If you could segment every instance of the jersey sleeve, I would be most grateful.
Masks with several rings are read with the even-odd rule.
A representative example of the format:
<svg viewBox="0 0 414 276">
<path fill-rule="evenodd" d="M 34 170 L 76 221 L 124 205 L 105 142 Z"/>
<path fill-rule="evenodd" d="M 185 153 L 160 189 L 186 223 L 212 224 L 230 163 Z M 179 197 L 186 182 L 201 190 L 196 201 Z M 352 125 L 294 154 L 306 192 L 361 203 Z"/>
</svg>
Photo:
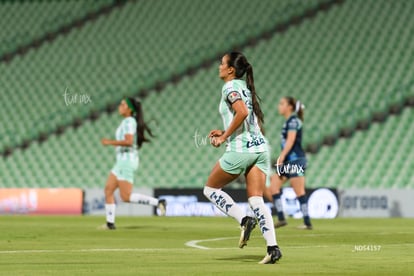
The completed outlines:
<svg viewBox="0 0 414 276">
<path fill-rule="evenodd" d="M 225 84 L 223 88 L 223 95 L 227 102 L 231 105 L 237 101 L 242 99 L 240 92 L 238 88 L 234 86 L 233 82 L 229 82 Z"/>
<path fill-rule="evenodd" d="M 125 119 L 123 129 L 125 134 L 135 135 L 134 134 L 136 133 L 137 125 L 136 120 L 134 118 L 130 117 L 130 118 Z"/>
<path fill-rule="evenodd" d="M 297 118 L 293 118 L 287 122 L 287 131 L 295 131 L 295 132 L 299 130 L 300 126 L 299 122 L 298 122 Z"/>
</svg>

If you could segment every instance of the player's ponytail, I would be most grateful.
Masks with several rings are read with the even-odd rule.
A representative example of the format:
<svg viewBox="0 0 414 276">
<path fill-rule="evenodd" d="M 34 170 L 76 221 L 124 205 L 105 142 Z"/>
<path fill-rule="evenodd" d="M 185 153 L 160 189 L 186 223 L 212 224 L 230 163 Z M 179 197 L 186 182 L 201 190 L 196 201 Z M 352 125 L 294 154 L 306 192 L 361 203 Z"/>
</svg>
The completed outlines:
<svg viewBox="0 0 414 276">
<path fill-rule="evenodd" d="M 290 105 L 292 107 L 292 111 L 296 112 L 297 114 L 297 115 L 302 122 L 304 121 L 304 108 L 305 108 L 304 104 L 294 98 L 290 96 L 287 96 L 283 98 L 285 98 L 289 106 Z"/>
<path fill-rule="evenodd" d="M 295 111 L 302 122 L 304 121 L 304 106 L 298 99 L 295 104 Z"/>
<path fill-rule="evenodd" d="M 247 88 L 251 91 L 252 95 L 252 101 L 253 111 L 257 117 L 259 121 L 259 125 L 262 126 L 264 122 L 264 115 L 261 109 L 260 104 L 260 97 L 257 95 L 254 83 L 253 69 L 251 65 L 243 54 L 239 52 L 232 52 L 228 54 L 229 59 L 228 60 L 228 66 L 235 68 L 235 72 L 236 78 L 241 79 L 246 73 L 246 80 Z"/>
<path fill-rule="evenodd" d="M 143 111 L 142 107 L 141 102 L 136 100 L 133 98 L 129 97 L 128 99 L 132 104 L 134 107 L 135 111 L 132 115 L 135 117 L 137 124 L 137 144 L 138 148 L 140 148 L 144 142 L 150 142 L 150 140 L 146 137 L 145 132 L 146 132 L 152 137 L 154 137 L 151 130 L 145 122 L 144 119 Z"/>
<path fill-rule="evenodd" d="M 254 81 L 253 70 L 252 66 L 248 63 L 247 65 L 246 72 L 246 82 L 247 86 L 251 92 L 252 94 L 252 100 L 253 110 L 257 117 L 258 117 L 260 125 L 263 125 L 264 121 L 264 115 L 261 109 L 260 102 L 261 101 L 260 97 L 256 94 L 256 90 L 254 85 Z"/>
</svg>

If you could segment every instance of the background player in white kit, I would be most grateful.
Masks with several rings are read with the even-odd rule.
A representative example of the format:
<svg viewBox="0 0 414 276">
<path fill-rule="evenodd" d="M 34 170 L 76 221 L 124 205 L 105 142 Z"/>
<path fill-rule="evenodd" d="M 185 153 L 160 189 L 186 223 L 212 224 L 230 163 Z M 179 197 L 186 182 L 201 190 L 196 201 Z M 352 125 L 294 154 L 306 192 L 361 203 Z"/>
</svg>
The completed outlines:
<svg viewBox="0 0 414 276">
<path fill-rule="evenodd" d="M 160 215 L 165 215 L 166 209 L 166 204 L 165 200 L 159 200 L 153 197 L 136 193 L 132 193 L 134 176 L 134 173 L 138 168 L 139 163 L 138 150 L 144 142 L 150 142 L 145 136 L 145 131 L 152 136 L 152 132 L 145 123 L 143 117 L 143 113 L 141 103 L 131 98 L 126 98 L 120 102 L 118 109 L 120 115 L 125 117 L 116 131 L 116 140 L 102 139 L 101 142 L 104 145 L 116 146 L 116 162 L 108 177 L 105 188 L 105 194 L 106 202 L 105 206 L 106 212 L 106 223 L 103 228 L 112 230 L 116 229 L 115 224 L 115 208 L 114 191 L 119 187 L 121 199 L 125 202 L 157 206 Z"/>
</svg>

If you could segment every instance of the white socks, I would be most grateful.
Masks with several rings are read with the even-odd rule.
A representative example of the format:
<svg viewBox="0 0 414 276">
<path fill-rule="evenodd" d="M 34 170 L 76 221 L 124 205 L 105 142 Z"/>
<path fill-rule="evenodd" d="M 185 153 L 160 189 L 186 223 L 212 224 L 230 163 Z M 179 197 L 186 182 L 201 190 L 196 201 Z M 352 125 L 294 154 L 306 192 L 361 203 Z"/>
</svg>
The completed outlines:
<svg viewBox="0 0 414 276">
<path fill-rule="evenodd" d="M 246 214 L 245 213 L 233 200 L 228 194 L 220 189 L 217 189 L 205 186 L 203 192 L 207 199 L 208 199 L 220 210 L 224 213 L 236 219 L 240 225 L 243 218 Z"/>
<path fill-rule="evenodd" d="M 159 202 L 156 198 L 149 196 L 136 193 L 132 193 L 130 196 L 129 201 L 132 203 L 142 204 L 147 205 L 157 206 Z M 105 204 L 106 217 L 106 221 L 110 223 L 115 223 L 115 213 L 116 205 L 114 204 Z"/>
<path fill-rule="evenodd" d="M 106 217 L 106 221 L 113 224 L 115 223 L 115 204 L 105 204 Z"/>
<path fill-rule="evenodd" d="M 264 238 L 266 240 L 267 246 L 273 246 L 277 245 L 276 236 L 274 228 L 274 224 L 272 216 L 269 209 L 264 202 L 263 197 L 257 196 L 253 196 L 248 199 L 249 204 L 255 215 L 258 220 L 261 231 Z M 236 219 L 240 224 L 243 218 L 246 214 L 233 200 L 229 195 L 220 189 L 217 189 L 205 186 L 203 191 L 205 196 L 219 209 L 224 213 Z"/>
<path fill-rule="evenodd" d="M 248 199 L 249 204 L 251 207 L 257 219 L 263 236 L 266 241 L 267 246 L 273 246 L 277 245 L 276 236 L 274 228 L 274 224 L 272 216 L 269 210 L 264 202 L 263 197 L 257 196 L 253 196 Z"/>
<path fill-rule="evenodd" d="M 158 199 L 157 199 L 153 197 L 141 194 L 135 193 L 133 193 L 130 195 L 129 202 L 134 203 L 148 205 L 157 206 L 159 202 Z"/>
</svg>

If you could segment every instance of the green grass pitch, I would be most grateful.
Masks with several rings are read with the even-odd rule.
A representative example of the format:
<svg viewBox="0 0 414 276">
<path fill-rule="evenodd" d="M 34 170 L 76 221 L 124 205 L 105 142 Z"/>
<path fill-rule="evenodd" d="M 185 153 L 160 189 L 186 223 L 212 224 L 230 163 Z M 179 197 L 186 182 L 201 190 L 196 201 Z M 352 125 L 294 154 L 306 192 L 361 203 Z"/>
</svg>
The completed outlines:
<svg viewBox="0 0 414 276">
<path fill-rule="evenodd" d="M 288 226 L 277 231 L 277 237 L 284 257 L 276 265 L 261 265 L 257 264 L 265 254 L 265 244 L 258 229 L 254 230 L 248 246 L 243 249 L 237 248 L 239 232 L 236 222 L 232 218 L 164 217 L 117 217 L 118 230 L 114 231 L 105 231 L 95 229 L 104 222 L 102 217 L 1 216 L 0 221 L 0 275 L 239 275 L 298 275 L 315 274 L 322 275 L 347 274 L 370 275 L 414 275 L 414 219 L 352 219 L 314 220 L 315 229 L 311 231 L 297 230 L 300 220 L 290 220 Z M 189 247 L 186 243 L 191 242 L 201 248 Z"/>
</svg>

